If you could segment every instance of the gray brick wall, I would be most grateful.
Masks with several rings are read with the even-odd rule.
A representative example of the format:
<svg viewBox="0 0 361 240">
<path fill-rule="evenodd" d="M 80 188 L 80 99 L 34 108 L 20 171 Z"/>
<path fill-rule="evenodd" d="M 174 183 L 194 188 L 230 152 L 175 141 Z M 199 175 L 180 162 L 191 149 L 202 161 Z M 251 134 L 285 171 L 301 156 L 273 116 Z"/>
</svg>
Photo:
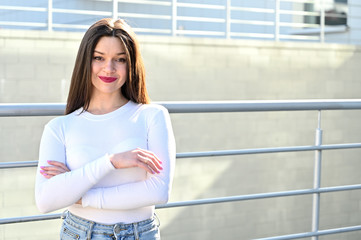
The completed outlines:
<svg viewBox="0 0 361 240">
<path fill-rule="evenodd" d="M 140 40 L 147 71 L 149 91 L 153 101 L 234 100 L 263 100 L 360 98 L 361 82 L 359 78 L 359 68 L 361 61 L 361 48 L 348 45 L 213 39 L 177 38 L 141 36 Z M 302 152 L 208 158 L 178 159 L 171 201 L 178 201 L 195 199 L 298 189 L 312 188 L 314 152 Z M 291 197 L 158 210 L 162 223 L 162 235 L 164 239 L 248 239 L 307 231 L 311 231 L 311 214 L 312 196 Z M 50 33 L 0 30 L 0 103 L 43 102 L 65 102 L 77 50 L 82 34 L 76 33 Z M 181 152 L 303 145 L 312 145 L 317 124 L 317 111 L 305 112 L 233 113 L 215 114 L 175 114 L 171 115 L 177 143 L 177 151 Z M 0 162 L 37 160 L 38 148 L 43 126 L 52 117 L 28 117 L 24 118 L 0 118 Z M 33 193 L 35 168 L 0 170 L 0 218 L 38 214 L 34 201 Z M 321 229 L 361 224 L 361 190 L 321 195 Z M 323 166 L 322 186 L 331 186 L 360 183 L 360 150 L 336 150 L 323 153 Z M 323 142 L 327 144 L 337 143 L 360 142 L 361 128 L 359 123 L 360 111 L 326 111 L 322 113 Z M 32 239 L 57 239 L 60 220 L 6 225 L 0 226 L 0 239 L 15 240 L 27 238 L 29 231 L 35 234 Z M 320 239 L 360 239 L 361 233 L 350 233 L 325 237 Z"/>
</svg>

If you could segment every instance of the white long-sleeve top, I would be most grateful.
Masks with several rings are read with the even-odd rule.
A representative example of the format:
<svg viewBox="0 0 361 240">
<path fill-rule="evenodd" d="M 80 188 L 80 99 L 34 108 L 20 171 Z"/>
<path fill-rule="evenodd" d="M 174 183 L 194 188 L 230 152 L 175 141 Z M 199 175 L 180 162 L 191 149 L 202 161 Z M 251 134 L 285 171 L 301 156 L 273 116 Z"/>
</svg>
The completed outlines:
<svg viewBox="0 0 361 240">
<path fill-rule="evenodd" d="M 40 145 L 39 158 L 39 163 L 37 171 L 35 191 L 36 203 L 41 212 L 48 212 L 68 207 L 69 211 L 76 215 L 100 223 L 109 224 L 120 223 L 130 223 L 144 220 L 151 217 L 154 213 L 154 205 L 167 202 L 170 194 L 175 164 L 175 143 L 169 113 L 164 107 L 153 104 L 138 104 L 130 101 L 122 107 L 112 112 L 101 115 L 95 115 L 85 111 L 81 108 L 67 115 L 55 118 L 45 126 Z M 107 155 L 131 150 L 136 148 L 147 149 L 155 154 L 162 162 L 162 169 L 160 174 L 149 174 L 143 169 L 138 167 L 122 169 L 115 169 Z M 71 171 L 53 177 L 48 179 L 40 174 L 40 166 L 49 166 L 47 160 L 59 161 L 66 164 Z M 82 197 L 82 205 L 74 204 Z"/>
</svg>

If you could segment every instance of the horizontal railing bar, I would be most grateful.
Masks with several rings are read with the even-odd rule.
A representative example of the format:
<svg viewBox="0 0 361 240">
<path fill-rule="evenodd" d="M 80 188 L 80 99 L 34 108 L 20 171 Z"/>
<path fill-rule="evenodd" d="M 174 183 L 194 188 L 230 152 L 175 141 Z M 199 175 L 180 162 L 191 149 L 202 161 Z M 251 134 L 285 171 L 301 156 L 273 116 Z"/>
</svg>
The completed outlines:
<svg viewBox="0 0 361 240">
<path fill-rule="evenodd" d="M 302 3 L 309 3 L 313 4 L 318 0 L 279 0 L 282 2 L 287 2 Z"/>
<path fill-rule="evenodd" d="M 348 143 L 346 144 L 335 144 L 315 146 L 301 146 L 285 147 L 263 148 L 232 150 L 206 151 L 202 152 L 191 152 L 177 153 L 175 158 L 187 158 L 208 157 L 225 156 L 236 155 L 259 154 L 271 153 L 294 152 L 304 151 L 327 150 L 335 150 L 346 149 L 361 148 L 361 143 Z M 6 162 L 0 163 L 0 169 L 10 168 L 33 167 L 37 166 L 38 161 L 33 161 L 11 162 Z"/>
<path fill-rule="evenodd" d="M 140 4 L 155 5 L 164 6 L 171 6 L 171 2 L 156 1 L 144 0 L 118 0 L 118 3 L 123 3 Z"/>
<path fill-rule="evenodd" d="M 78 29 L 88 29 L 89 27 L 89 25 L 83 25 L 67 24 L 57 24 L 53 23 L 53 28 L 63 28 Z"/>
<path fill-rule="evenodd" d="M 18 26 L 35 27 L 47 27 L 47 24 L 45 23 L 29 22 L 16 22 L 4 21 L 0 21 L 0 25 L 11 26 Z"/>
<path fill-rule="evenodd" d="M 236 112 L 251 112 L 274 111 L 293 111 L 316 110 L 352 110 L 361 109 L 361 99 L 348 100 L 350 99 L 343 100 L 301 100 L 281 101 L 283 100 L 275 101 L 230 101 L 208 102 L 167 102 L 159 103 L 167 108 L 170 113 L 208 113 Z"/>
<path fill-rule="evenodd" d="M 166 20 L 171 20 L 172 18 L 172 17 L 168 15 L 164 15 L 148 14 L 130 13 L 119 12 L 118 14 L 120 17 L 137 18 L 155 19 Z"/>
<path fill-rule="evenodd" d="M 326 235 L 343 233 L 348 232 L 361 230 L 361 225 L 356 225 L 358 226 L 353 226 L 338 228 L 324 230 L 320 230 L 316 232 L 309 232 L 293 234 L 280 236 L 271 237 L 255 239 L 258 240 L 282 240 L 297 239 L 309 237 Z"/>
<path fill-rule="evenodd" d="M 275 25 L 275 23 L 270 21 L 261 21 L 245 20 L 240 20 L 234 19 L 229 21 L 232 23 L 241 24 L 256 25 L 273 26 Z"/>
<path fill-rule="evenodd" d="M 28 161 L 10 162 L 0 162 L 0 169 L 18 168 L 31 167 L 37 167 L 38 161 L 36 160 L 32 161 Z"/>
<path fill-rule="evenodd" d="M 332 187 L 328 187 L 317 189 L 305 189 L 288 191 L 278 192 L 264 193 L 244 195 L 224 197 L 203 199 L 199 199 L 186 201 L 176 202 L 167 203 L 167 204 L 156 205 L 156 209 L 160 209 L 178 207 L 192 206 L 199 205 L 211 204 L 241 201 L 261 199 L 269 198 L 282 197 L 294 196 L 310 194 L 319 193 L 324 193 L 341 191 L 360 190 L 361 188 L 361 184 L 354 185 L 338 186 Z M 50 220 L 60 218 L 61 214 L 47 214 L 45 215 L 39 215 L 22 217 L 4 218 L 0 219 L 0 225 L 3 224 L 17 223 L 35 221 L 46 220 Z"/>
<path fill-rule="evenodd" d="M 273 9 L 268 9 L 260 8 L 256 8 L 240 7 L 232 7 L 229 9 L 236 11 L 254 12 L 263 13 L 273 13 L 276 11 Z"/>
<path fill-rule="evenodd" d="M 226 20 L 222 18 L 214 18 L 198 17 L 181 16 L 177 16 L 176 19 L 182 21 L 186 21 L 203 22 L 211 22 L 220 23 L 224 23 Z"/>
<path fill-rule="evenodd" d="M 241 112 L 252 112 L 275 111 L 297 111 L 320 110 L 354 110 L 361 109 L 361 99 L 347 99 L 331 100 L 325 99 L 323 100 L 291 100 L 285 101 L 281 100 L 275 101 L 211 101 L 204 102 L 200 101 L 176 102 L 155 102 L 167 108 L 170 113 L 206 113 Z M 18 103 L 14 104 L 10 103 L 0 104 L 0 117 L 31 116 L 54 116 L 63 115 L 65 110 L 65 103 Z"/>
<path fill-rule="evenodd" d="M 244 195 L 225 197 L 213 198 L 184 201 L 178 202 L 174 202 L 156 206 L 157 209 L 167 208 L 180 207 L 199 205 L 232 202 L 237 201 L 241 201 L 261 199 L 269 198 L 284 197 L 292 196 L 305 195 L 317 193 L 324 193 L 344 191 L 357 190 L 361 190 L 361 184 L 354 185 L 348 185 L 344 186 L 328 187 L 317 189 L 305 189 L 288 191 L 278 192 L 264 193 Z"/>
<path fill-rule="evenodd" d="M 325 150 L 348 149 L 357 148 L 361 148 L 361 143 L 352 143 L 350 144 L 334 144 L 330 145 L 310 146 L 301 146 L 287 147 L 265 148 L 246 149 L 236 150 L 225 150 L 213 151 L 181 153 L 177 153 L 177 158 L 184 158 L 207 157 L 225 156 L 236 155 L 258 154 L 271 153 L 294 152 L 306 151 Z"/>
<path fill-rule="evenodd" d="M 280 15 L 281 14 L 289 15 L 293 15 L 310 16 L 320 16 L 320 13 L 316 12 L 305 11 L 301 11 L 285 10 L 279 10 Z"/>
<path fill-rule="evenodd" d="M 112 16 L 112 12 L 104 11 L 88 10 L 84 10 L 66 9 L 60 9 L 54 8 L 51 10 L 55 13 L 66 13 L 73 14 L 90 15 L 108 16 Z"/>
<path fill-rule="evenodd" d="M 171 33 L 171 30 L 163 29 L 155 29 L 137 28 L 133 28 L 134 31 L 137 32 L 158 33 L 169 34 Z M 60 24 L 53 24 L 53 27 L 56 28 L 66 28 L 83 29 L 87 29 L 90 27 L 87 25 L 78 25 Z M 44 116 L 42 115 L 37 115 L 40 116 Z M 65 105 L 64 108 L 65 110 Z M 1 114 L 0 116 L 1 118 Z"/>
<path fill-rule="evenodd" d="M 65 104 L 63 103 L 24 103 L 20 104 L 16 103 L 11 103 L 9 104 L 0 104 L 0 116 L 53 116 L 64 115 L 65 109 Z"/>
<path fill-rule="evenodd" d="M 302 11 L 284 10 L 279 10 L 279 12 L 280 14 L 291 15 L 311 16 L 320 16 L 320 13 L 316 12 Z M 325 13 L 325 16 L 328 17 L 346 18 L 347 18 L 347 15 L 334 13 Z"/>
<path fill-rule="evenodd" d="M 185 7 L 194 8 L 209 9 L 213 9 L 224 10 L 225 8 L 225 6 L 219 5 L 203 4 L 188 3 L 184 3 L 178 2 L 176 3 L 177 7 Z"/>
<path fill-rule="evenodd" d="M 38 7 L 29 7 L 13 6 L 0 6 L 0 10 L 7 10 L 24 11 L 30 11 L 41 12 L 45 12 L 49 9 L 46 8 Z"/>
<path fill-rule="evenodd" d="M 54 214 L 49 214 L 37 215 L 20 217 L 4 218 L 0 219 L 0 225 L 3 224 L 8 224 L 19 223 L 30 222 L 48 220 L 52 220 L 61 218 L 62 213 L 56 213 Z"/>
</svg>

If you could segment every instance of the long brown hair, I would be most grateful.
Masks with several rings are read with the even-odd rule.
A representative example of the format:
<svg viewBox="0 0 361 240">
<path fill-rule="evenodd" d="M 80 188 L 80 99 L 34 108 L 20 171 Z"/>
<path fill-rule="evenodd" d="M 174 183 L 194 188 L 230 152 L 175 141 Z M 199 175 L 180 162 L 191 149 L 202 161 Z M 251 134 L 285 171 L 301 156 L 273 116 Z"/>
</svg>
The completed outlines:
<svg viewBox="0 0 361 240">
<path fill-rule="evenodd" d="M 124 45 L 127 57 L 127 64 L 128 72 L 126 81 L 122 87 L 121 92 L 124 97 L 134 102 L 146 104 L 150 102 L 145 83 L 145 72 L 143 60 L 141 56 L 138 42 L 135 34 L 129 25 L 123 20 L 119 19 L 115 20 L 110 18 L 106 18 L 98 21 L 89 28 L 82 39 L 78 52 L 71 80 L 65 115 L 83 107 L 84 111 L 88 109 L 92 93 L 92 85 L 91 81 L 92 69 L 92 62 L 94 49 L 101 37 L 108 36 L 118 37 Z"/>
</svg>

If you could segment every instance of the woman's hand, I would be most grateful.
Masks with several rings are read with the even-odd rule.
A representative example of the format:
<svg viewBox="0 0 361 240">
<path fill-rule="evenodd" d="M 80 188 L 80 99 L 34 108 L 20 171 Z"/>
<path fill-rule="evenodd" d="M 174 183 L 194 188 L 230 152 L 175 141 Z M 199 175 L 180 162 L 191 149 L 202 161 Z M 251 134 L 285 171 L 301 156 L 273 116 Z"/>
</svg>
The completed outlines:
<svg viewBox="0 0 361 240">
<path fill-rule="evenodd" d="M 41 168 L 40 172 L 45 178 L 49 179 L 59 174 L 65 173 L 70 171 L 67 166 L 63 163 L 55 161 L 49 161 L 51 160 L 47 161 L 50 166 L 43 166 L 39 167 Z"/>
<path fill-rule="evenodd" d="M 40 172 L 45 178 L 49 179 L 57 175 L 70 171 L 66 165 L 60 162 L 47 160 L 49 161 L 47 161 L 50 166 L 43 166 L 39 167 L 41 168 Z M 80 199 L 74 204 L 82 204 L 82 199 Z"/>
<path fill-rule="evenodd" d="M 149 151 L 142 149 L 138 148 L 133 150 L 125 152 L 114 154 L 110 156 L 110 160 L 114 167 L 118 169 L 123 168 L 140 167 L 152 174 L 159 173 L 162 168 L 161 166 L 162 162 L 158 159 L 156 155 Z"/>
</svg>

